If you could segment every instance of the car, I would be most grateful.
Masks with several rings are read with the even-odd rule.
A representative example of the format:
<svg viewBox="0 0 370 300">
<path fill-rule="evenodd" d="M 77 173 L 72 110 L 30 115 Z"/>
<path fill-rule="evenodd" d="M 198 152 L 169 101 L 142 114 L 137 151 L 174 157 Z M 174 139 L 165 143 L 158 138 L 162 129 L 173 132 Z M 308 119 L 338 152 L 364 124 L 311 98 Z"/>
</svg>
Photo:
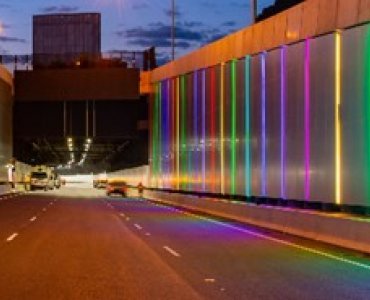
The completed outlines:
<svg viewBox="0 0 370 300">
<path fill-rule="evenodd" d="M 107 183 L 108 183 L 106 179 L 97 179 L 93 181 L 93 187 L 97 189 L 103 189 L 107 187 Z"/>
<path fill-rule="evenodd" d="M 47 172 L 43 171 L 40 171 L 36 172 L 32 172 L 30 178 L 30 190 L 32 191 L 38 189 L 42 189 L 46 191 L 50 190 L 54 188 L 54 180 L 52 180 L 52 176 L 48 176 Z"/>
<path fill-rule="evenodd" d="M 126 182 L 120 181 L 115 181 L 111 182 L 108 182 L 106 188 L 106 192 L 107 196 L 118 195 L 122 196 L 123 197 L 127 197 L 127 186 Z"/>
</svg>

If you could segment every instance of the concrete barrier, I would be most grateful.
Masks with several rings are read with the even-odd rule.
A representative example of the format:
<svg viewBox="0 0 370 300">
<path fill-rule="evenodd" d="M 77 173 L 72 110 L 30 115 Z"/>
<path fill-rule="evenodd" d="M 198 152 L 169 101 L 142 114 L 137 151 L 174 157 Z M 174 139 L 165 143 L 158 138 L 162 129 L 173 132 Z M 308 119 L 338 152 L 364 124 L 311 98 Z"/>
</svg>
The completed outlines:
<svg viewBox="0 0 370 300">
<path fill-rule="evenodd" d="M 323 242 L 342 247 L 370 254 L 370 218 L 359 218 L 343 214 L 331 214 L 297 209 L 263 206 L 239 202 L 231 202 L 226 200 L 200 197 L 157 191 L 145 191 L 144 196 L 148 199 L 185 208 L 194 211 L 210 214 L 216 216 L 250 224 L 298 236 Z"/>
</svg>

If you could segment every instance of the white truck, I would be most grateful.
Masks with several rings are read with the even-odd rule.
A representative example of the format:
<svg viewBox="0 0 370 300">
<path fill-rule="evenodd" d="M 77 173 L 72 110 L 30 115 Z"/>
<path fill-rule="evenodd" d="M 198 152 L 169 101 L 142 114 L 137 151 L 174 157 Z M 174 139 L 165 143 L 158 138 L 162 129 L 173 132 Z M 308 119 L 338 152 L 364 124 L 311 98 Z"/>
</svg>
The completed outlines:
<svg viewBox="0 0 370 300">
<path fill-rule="evenodd" d="M 54 189 L 55 185 L 55 176 L 54 172 L 50 167 L 42 165 L 34 167 L 33 168 L 30 174 L 30 189 L 31 191 L 39 189 L 45 190 L 46 191 Z"/>
</svg>

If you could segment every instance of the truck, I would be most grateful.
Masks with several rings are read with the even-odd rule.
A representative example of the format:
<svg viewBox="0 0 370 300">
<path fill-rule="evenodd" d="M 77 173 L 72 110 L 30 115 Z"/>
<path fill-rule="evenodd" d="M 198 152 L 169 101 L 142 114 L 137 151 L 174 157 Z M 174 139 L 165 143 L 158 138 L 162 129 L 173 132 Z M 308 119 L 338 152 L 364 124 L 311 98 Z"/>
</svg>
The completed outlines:
<svg viewBox="0 0 370 300">
<path fill-rule="evenodd" d="M 53 169 L 47 166 L 43 165 L 39 165 L 32 168 L 30 175 L 30 189 L 31 191 L 41 189 L 45 191 L 51 190 L 54 189 L 55 185 L 55 174 Z"/>
</svg>

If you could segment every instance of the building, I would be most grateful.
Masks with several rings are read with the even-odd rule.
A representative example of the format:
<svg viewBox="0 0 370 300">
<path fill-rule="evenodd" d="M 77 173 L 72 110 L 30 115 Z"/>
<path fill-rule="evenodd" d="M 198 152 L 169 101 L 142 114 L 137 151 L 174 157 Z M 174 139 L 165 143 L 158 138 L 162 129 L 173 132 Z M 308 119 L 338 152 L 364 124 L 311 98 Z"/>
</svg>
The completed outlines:
<svg viewBox="0 0 370 300">
<path fill-rule="evenodd" d="M 33 47 L 34 67 L 38 68 L 43 67 L 49 67 L 52 65 L 61 66 L 79 63 L 81 59 L 90 60 L 100 57 L 101 49 L 101 15 L 98 13 L 77 13 L 72 14 L 59 14 L 37 15 L 33 17 Z"/>
</svg>

